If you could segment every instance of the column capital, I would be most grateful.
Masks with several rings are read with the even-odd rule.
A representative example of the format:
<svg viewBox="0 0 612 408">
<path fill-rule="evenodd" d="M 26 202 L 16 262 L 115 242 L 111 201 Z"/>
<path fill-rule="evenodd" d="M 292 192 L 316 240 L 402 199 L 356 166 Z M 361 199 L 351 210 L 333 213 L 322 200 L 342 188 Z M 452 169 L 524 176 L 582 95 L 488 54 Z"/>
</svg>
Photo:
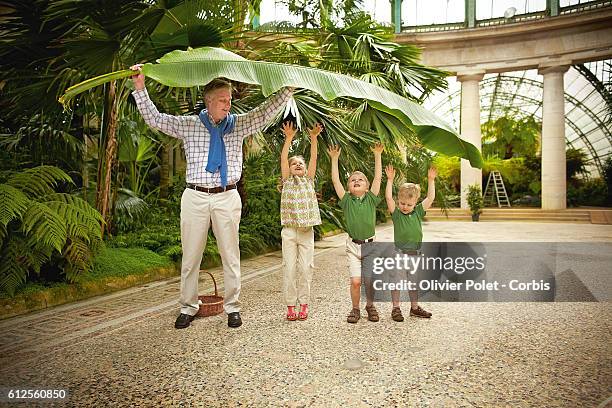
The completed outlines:
<svg viewBox="0 0 612 408">
<path fill-rule="evenodd" d="M 468 72 L 458 72 L 456 76 L 458 81 L 460 82 L 469 81 L 480 81 L 484 78 L 485 71 L 470 71 Z"/>
<path fill-rule="evenodd" d="M 563 74 L 568 71 L 569 67 L 570 67 L 571 63 L 563 61 L 565 62 L 554 65 L 546 65 L 540 64 L 538 67 L 538 73 L 539 75 L 543 75 L 551 73 L 561 73 Z"/>
</svg>

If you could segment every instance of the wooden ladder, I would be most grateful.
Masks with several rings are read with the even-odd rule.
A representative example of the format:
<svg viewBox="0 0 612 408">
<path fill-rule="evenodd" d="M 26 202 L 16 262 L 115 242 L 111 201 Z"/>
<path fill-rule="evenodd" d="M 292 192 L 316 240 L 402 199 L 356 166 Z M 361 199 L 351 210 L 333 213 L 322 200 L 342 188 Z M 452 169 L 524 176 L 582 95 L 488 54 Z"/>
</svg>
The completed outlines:
<svg viewBox="0 0 612 408">
<path fill-rule="evenodd" d="M 504 206 L 511 207 L 500 171 L 492 170 L 489 175 L 485 190 L 484 197 L 484 202 L 485 206 L 490 205 L 494 205 L 497 200 L 497 206 L 500 208 Z"/>
</svg>

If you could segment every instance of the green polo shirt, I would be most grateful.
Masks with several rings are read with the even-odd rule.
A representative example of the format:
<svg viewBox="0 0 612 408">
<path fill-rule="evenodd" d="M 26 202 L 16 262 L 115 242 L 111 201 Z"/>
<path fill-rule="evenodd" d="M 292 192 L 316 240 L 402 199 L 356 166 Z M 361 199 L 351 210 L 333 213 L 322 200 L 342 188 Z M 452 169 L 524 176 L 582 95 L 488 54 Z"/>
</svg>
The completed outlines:
<svg viewBox="0 0 612 408">
<path fill-rule="evenodd" d="M 347 192 L 339 202 L 339 204 L 343 211 L 347 232 L 351 238 L 355 239 L 364 240 L 375 236 L 376 212 L 376 208 L 382 199 L 369 191 L 363 197 L 359 198 Z"/>
<path fill-rule="evenodd" d="M 423 208 L 422 203 L 419 203 L 414 209 L 413 211 L 407 214 L 403 214 L 397 206 L 392 215 L 392 218 L 394 226 L 394 240 L 396 247 L 405 250 L 415 250 L 420 249 L 423 235 L 422 230 L 422 222 L 426 212 Z"/>
</svg>

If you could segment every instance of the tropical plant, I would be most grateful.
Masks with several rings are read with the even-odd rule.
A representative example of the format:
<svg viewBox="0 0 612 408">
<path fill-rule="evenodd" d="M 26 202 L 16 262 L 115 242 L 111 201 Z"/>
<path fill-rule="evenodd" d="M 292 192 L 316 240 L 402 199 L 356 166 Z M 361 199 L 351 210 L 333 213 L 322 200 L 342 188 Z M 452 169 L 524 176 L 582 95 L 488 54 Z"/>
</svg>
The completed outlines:
<svg viewBox="0 0 612 408">
<path fill-rule="evenodd" d="M 566 149 L 566 179 L 569 181 L 574 181 L 578 175 L 586 175 L 587 173 L 586 167 L 589 161 L 586 153 L 581 149 L 571 148 Z"/>
<path fill-rule="evenodd" d="M 567 205 L 572 207 L 580 205 L 595 206 L 606 206 L 607 205 L 608 190 L 605 181 L 601 178 L 592 178 L 594 179 L 582 180 L 576 185 L 572 184 L 568 184 L 567 189 Z"/>
<path fill-rule="evenodd" d="M 232 12 L 222 1 L 157 1 L 153 2 L 108 0 L 67 0 L 55 3 L 47 0 L 25 1 L 15 0 L 4 2 L 1 11 L 4 18 L 0 27 L 3 37 L 0 47 L 0 57 L 6 62 L 1 71 L 6 81 L 2 91 L 10 102 L 2 105 L 3 110 L 11 114 L 14 123 L 19 123 L 21 115 L 44 113 L 48 123 L 50 118 L 60 118 L 53 121 L 53 126 L 64 131 L 68 124 L 76 124 L 77 133 L 86 124 L 94 123 L 100 127 L 98 142 L 98 160 L 96 205 L 110 225 L 111 191 L 112 174 L 116 164 L 117 142 L 116 138 L 117 122 L 130 92 L 124 81 L 112 81 L 96 91 L 82 95 L 76 102 L 74 111 L 63 115 L 56 102 L 49 105 L 49 97 L 55 100 L 66 87 L 87 77 L 121 68 L 143 60 L 152 60 L 170 50 L 206 45 L 220 45 L 224 38 L 221 31 L 227 27 L 226 20 L 219 12 Z"/>
<path fill-rule="evenodd" d="M 159 59 L 157 64 L 146 63 L 142 68 L 145 75 L 165 85 L 175 87 L 191 87 L 205 84 L 218 77 L 224 77 L 235 81 L 260 84 L 265 97 L 285 86 L 299 86 L 317 93 L 328 100 L 344 96 L 369 100 L 368 104 L 397 118 L 407 126 L 414 128 L 423 145 L 435 151 L 450 155 L 458 155 L 467 159 L 476 167 L 481 167 L 482 159 L 478 150 L 472 145 L 460 139 L 454 130 L 439 118 L 415 103 L 381 87 L 348 76 L 315 69 L 261 61 L 249 61 L 238 55 L 226 50 L 209 47 L 204 47 L 185 51 L 174 51 Z M 133 75 L 132 70 L 123 70 L 94 78 L 69 88 L 60 99 L 61 104 L 68 104 L 73 97 L 94 87 L 115 80 Z"/>
<path fill-rule="evenodd" d="M 505 115 L 494 120 L 490 120 L 481 125 L 482 139 L 483 144 L 482 149 L 484 156 L 497 156 L 503 159 L 509 159 L 513 157 L 524 157 L 533 155 L 538 151 L 539 137 L 541 130 L 541 124 L 535 120 L 534 116 L 521 117 L 519 113 L 508 111 Z"/>
<path fill-rule="evenodd" d="M 612 157 L 609 156 L 605 161 L 603 167 L 603 172 L 602 176 L 606 184 L 607 188 L 607 193 L 606 206 L 612 206 Z"/>
<path fill-rule="evenodd" d="M 472 215 L 472 220 L 477 221 L 479 216 L 482 212 L 484 205 L 481 187 L 477 184 L 472 185 L 468 186 L 468 191 L 466 199 Z"/>
<path fill-rule="evenodd" d="M 137 195 L 141 195 L 144 191 L 145 183 L 152 167 L 156 163 L 161 144 L 152 138 L 151 132 L 144 122 L 139 120 L 132 120 L 126 116 L 121 122 L 118 133 L 118 140 L 119 144 L 118 155 L 118 161 L 126 180 L 120 184 L 125 186 Z"/>
<path fill-rule="evenodd" d="M 68 281 L 74 281 L 91 269 L 94 256 L 101 242 L 101 215 L 83 200 L 73 195 L 54 191 L 59 184 L 71 184 L 72 180 L 65 172 L 58 168 L 50 166 L 41 166 L 8 175 L 0 186 L 0 290 L 11 294 L 24 283 L 31 272 L 40 273 L 41 267 L 53 257 L 57 257 L 59 265 Z"/>
</svg>

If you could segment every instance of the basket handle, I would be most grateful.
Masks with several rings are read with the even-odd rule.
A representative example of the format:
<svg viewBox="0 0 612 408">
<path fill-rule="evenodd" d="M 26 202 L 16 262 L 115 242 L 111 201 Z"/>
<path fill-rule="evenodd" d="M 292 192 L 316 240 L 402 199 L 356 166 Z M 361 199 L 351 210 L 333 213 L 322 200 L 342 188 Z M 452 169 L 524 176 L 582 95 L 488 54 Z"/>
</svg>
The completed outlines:
<svg viewBox="0 0 612 408">
<path fill-rule="evenodd" d="M 203 272 L 208 274 L 212 279 L 214 284 L 215 296 L 218 296 L 218 292 L 217 285 L 216 281 L 214 277 L 210 272 L 203 270 L 199 271 L 202 272 Z"/>
</svg>

